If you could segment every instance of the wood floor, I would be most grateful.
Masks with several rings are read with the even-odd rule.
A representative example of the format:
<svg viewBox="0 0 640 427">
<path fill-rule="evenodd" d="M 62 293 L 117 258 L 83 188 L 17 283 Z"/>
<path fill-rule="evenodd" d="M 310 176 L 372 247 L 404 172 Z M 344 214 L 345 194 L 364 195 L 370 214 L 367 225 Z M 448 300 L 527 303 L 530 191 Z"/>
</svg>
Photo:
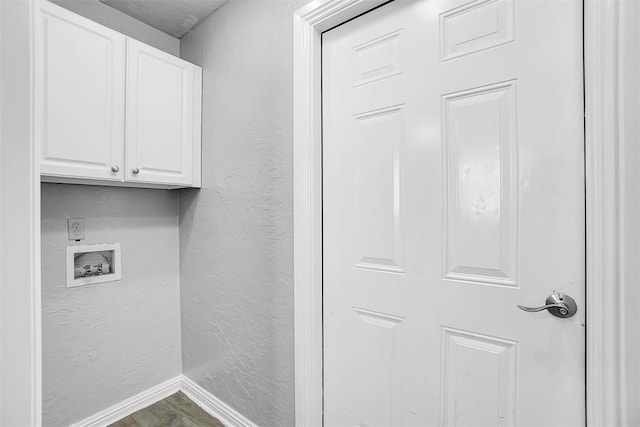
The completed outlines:
<svg viewBox="0 0 640 427">
<path fill-rule="evenodd" d="M 177 393 L 162 400 L 148 407 L 138 411 L 127 417 L 109 426 L 110 427 L 225 427 L 222 423 L 207 413 L 199 407 L 181 392 Z"/>
</svg>

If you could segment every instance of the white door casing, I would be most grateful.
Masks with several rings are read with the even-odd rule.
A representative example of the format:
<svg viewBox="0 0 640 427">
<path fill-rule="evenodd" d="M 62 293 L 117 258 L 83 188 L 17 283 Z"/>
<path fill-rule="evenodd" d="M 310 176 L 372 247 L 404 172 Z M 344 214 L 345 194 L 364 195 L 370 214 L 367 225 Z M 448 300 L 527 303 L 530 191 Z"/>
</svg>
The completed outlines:
<svg viewBox="0 0 640 427">
<path fill-rule="evenodd" d="M 195 180 L 199 182 L 199 170 L 194 174 L 194 158 L 200 159 L 194 151 L 194 141 L 200 126 L 200 97 L 196 94 L 201 86 L 201 68 L 133 39 L 127 39 L 127 46 L 126 161 L 126 180 L 149 183 L 168 183 L 190 185 Z"/>
<path fill-rule="evenodd" d="M 323 41 L 324 151 L 324 339 L 325 423 L 329 425 L 584 425 L 584 188 L 581 2 L 435 1 L 414 2 L 395 2 L 325 33 Z M 571 319 L 559 319 L 545 313 L 522 313 L 516 305 L 540 305 L 555 289 L 571 295 L 582 309 Z M 545 20 L 543 35 L 538 25 Z"/>
<path fill-rule="evenodd" d="M 125 64 L 126 36 L 114 31 L 47 1 L 41 1 L 39 16 L 42 41 L 40 67 L 42 103 L 41 122 L 42 129 L 40 155 L 41 159 L 41 172 L 46 175 L 117 181 L 123 181 L 124 154 Z"/>
<path fill-rule="evenodd" d="M 37 154 L 35 113 L 37 104 L 35 71 L 37 36 L 38 0 L 0 1 L 0 133 L 0 426 L 41 426 L 42 394 L 40 256 L 40 194 L 39 159 Z"/>
</svg>

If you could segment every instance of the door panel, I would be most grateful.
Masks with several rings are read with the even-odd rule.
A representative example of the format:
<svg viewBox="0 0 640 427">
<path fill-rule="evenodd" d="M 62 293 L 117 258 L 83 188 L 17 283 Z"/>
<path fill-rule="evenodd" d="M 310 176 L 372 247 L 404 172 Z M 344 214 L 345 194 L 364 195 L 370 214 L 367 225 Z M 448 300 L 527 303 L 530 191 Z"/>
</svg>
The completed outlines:
<svg viewBox="0 0 640 427">
<path fill-rule="evenodd" d="M 41 2 L 42 51 L 41 62 L 43 112 L 42 117 L 41 174 L 46 175 L 123 181 L 124 137 L 125 46 L 125 36 L 48 2 Z M 110 169 L 117 165 L 116 173 Z"/>
<path fill-rule="evenodd" d="M 392 107 L 386 109 L 369 112 L 356 116 L 356 128 L 354 177 L 355 183 L 354 196 L 359 258 L 355 266 L 361 268 L 381 271 L 402 272 L 402 263 L 401 244 L 402 240 L 401 167 L 401 152 L 403 135 L 402 128 L 403 119 L 401 107 Z"/>
<path fill-rule="evenodd" d="M 442 339 L 442 371 L 441 394 L 442 399 L 441 420 L 442 425 L 478 426 L 495 425 L 516 425 L 515 417 L 517 404 L 516 393 L 518 342 L 511 341 L 444 327 Z"/>
<path fill-rule="evenodd" d="M 584 317 L 584 216 L 582 52 L 582 4 L 578 1 L 492 1 L 411 0 L 393 2 L 323 34 L 323 273 L 325 426 L 537 425 L 552 426 L 584 425 Z M 561 291 L 575 298 L 579 308 L 575 317 L 560 319 L 545 312 L 525 313 L 517 305 L 540 306 L 553 291 Z"/>
<path fill-rule="evenodd" d="M 145 44 L 129 39 L 128 44 L 127 85 L 127 122 L 126 126 L 127 168 L 126 180 L 131 181 L 173 184 L 191 184 L 192 179 L 194 136 L 193 130 L 194 100 L 194 91 L 196 66 Z"/>
<path fill-rule="evenodd" d="M 517 173 L 517 128 L 516 105 L 517 80 L 505 82 L 442 96 L 442 129 L 444 178 L 445 182 L 444 221 L 445 236 L 443 253 L 445 278 L 471 281 L 481 283 L 512 286 L 516 284 L 518 259 L 517 242 L 517 195 L 516 191 Z"/>
</svg>

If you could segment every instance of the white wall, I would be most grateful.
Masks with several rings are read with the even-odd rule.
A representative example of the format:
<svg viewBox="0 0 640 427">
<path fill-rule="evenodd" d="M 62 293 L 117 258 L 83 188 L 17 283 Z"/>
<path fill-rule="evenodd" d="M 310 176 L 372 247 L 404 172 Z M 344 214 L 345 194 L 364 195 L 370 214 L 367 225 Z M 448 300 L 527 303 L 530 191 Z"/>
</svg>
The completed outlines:
<svg viewBox="0 0 640 427">
<path fill-rule="evenodd" d="M 181 54 L 185 59 L 203 66 L 203 187 L 201 191 L 182 191 L 180 200 L 181 297 L 183 368 L 185 374 L 259 425 L 274 427 L 294 425 L 294 409 L 292 188 L 292 12 L 307 1 L 269 1 L 235 0 L 226 4 L 181 39 Z"/>
<path fill-rule="evenodd" d="M 40 422 L 40 311 L 39 279 L 37 273 L 39 249 L 38 242 L 39 181 L 33 155 L 31 110 L 32 106 L 31 66 L 32 48 L 31 42 L 32 1 L 18 0 L 0 0 L 0 265 L 0 426 L 38 426 Z"/>
<path fill-rule="evenodd" d="M 172 191 L 72 185 L 42 184 L 42 273 L 43 363 L 43 423 L 49 427 L 69 425 L 181 373 L 178 230 L 177 203 L 178 194 Z M 120 242 L 122 247 L 122 280 L 74 288 L 66 288 L 66 246 L 76 244 L 92 244 Z M 86 218 L 86 239 L 79 243 L 67 241 L 67 217 Z"/>
<path fill-rule="evenodd" d="M 42 184 L 42 250 L 43 408 L 44 424 L 49 427 L 69 425 L 179 374 L 181 370 L 179 299 L 178 193 L 164 190 L 136 189 L 53 184 Z M 75 243 L 66 240 L 66 217 L 82 217 L 86 219 L 87 239 L 81 244 L 122 242 L 123 281 L 106 283 L 87 287 L 66 289 L 65 246 Z M 179 53 L 179 41 L 95 0 L 55 0 L 58 4 L 116 30 L 173 54 Z"/>
<path fill-rule="evenodd" d="M 98 0 L 50 0 L 54 3 L 90 19 L 140 41 L 172 54 L 178 56 L 180 51 L 180 44 L 179 40 L 144 23 L 135 19 L 128 15 L 118 10 L 106 5 Z"/>
</svg>

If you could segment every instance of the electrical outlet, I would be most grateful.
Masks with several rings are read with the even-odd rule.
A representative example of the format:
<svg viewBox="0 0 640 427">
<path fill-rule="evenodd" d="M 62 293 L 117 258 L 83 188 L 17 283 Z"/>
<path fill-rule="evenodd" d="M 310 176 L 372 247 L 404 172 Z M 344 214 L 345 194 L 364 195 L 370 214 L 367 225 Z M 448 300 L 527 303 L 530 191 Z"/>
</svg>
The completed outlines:
<svg viewBox="0 0 640 427">
<path fill-rule="evenodd" d="M 68 240 L 79 241 L 85 239 L 85 222 L 83 218 L 68 218 Z"/>
</svg>

